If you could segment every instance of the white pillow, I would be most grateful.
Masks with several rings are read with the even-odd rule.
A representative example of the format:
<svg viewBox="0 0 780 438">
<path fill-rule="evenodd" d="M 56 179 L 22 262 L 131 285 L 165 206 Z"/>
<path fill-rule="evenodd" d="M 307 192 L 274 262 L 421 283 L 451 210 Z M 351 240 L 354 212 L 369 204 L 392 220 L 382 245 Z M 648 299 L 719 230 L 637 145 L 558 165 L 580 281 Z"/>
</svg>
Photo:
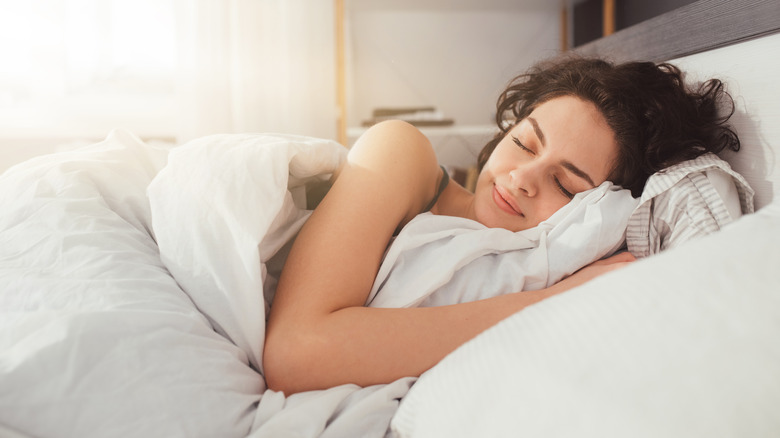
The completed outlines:
<svg viewBox="0 0 780 438">
<path fill-rule="evenodd" d="M 780 201 L 747 216 L 718 232 L 597 279 L 581 287 L 535 305 L 508 318 L 462 346 L 422 376 L 405 397 L 391 425 L 394 436 L 409 437 L 537 436 L 552 437 L 742 437 L 777 436 L 780 426 L 780 288 Z"/>
</svg>

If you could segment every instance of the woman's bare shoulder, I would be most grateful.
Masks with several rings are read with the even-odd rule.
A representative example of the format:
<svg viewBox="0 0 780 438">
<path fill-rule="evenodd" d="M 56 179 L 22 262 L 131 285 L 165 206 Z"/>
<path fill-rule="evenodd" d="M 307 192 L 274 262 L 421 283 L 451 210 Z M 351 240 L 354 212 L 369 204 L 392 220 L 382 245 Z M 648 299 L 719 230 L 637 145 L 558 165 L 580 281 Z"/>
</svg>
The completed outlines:
<svg viewBox="0 0 780 438">
<path fill-rule="evenodd" d="M 430 142 L 421 131 L 409 123 L 399 120 L 389 120 L 373 125 L 360 137 L 350 151 L 350 159 L 357 160 L 378 160 L 383 164 L 391 164 L 395 163 L 404 164 L 403 168 L 415 170 L 419 165 L 419 169 L 429 168 L 436 165 L 436 157 Z"/>
<path fill-rule="evenodd" d="M 392 120 L 379 123 L 371 127 L 362 135 L 351 149 L 348 156 L 348 164 L 370 170 L 384 180 L 387 184 L 392 184 L 415 199 L 415 204 L 420 204 L 421 209 L 435 194 L 438 179 L 440 175 L 437 158 L 430 142 L 418 129 L 409 123 L 397 120 Z"/>
</svg>

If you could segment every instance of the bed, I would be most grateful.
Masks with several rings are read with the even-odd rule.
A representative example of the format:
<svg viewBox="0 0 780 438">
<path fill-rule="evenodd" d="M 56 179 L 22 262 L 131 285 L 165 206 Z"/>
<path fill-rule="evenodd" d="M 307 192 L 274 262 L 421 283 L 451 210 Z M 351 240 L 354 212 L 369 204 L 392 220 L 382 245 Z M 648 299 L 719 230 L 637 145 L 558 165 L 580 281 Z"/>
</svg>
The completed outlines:
<svg viewBox="0 0 780 438">
<path fill-rule="evenodd" d="M 780 202 L 774 194 L 780 187 L 778 108 L 780 93 L 772 82 L 780 68 L 773 54 L 780 48 L 780 8 L 774 1 L 700 1 L 580 49 L 585 53 L 673 61 L 694 77 L 716 76 L 726 80 L 737 104 L 734 122 L 743 150 L 721 156 L 752 186 L 755 211 L 711 234 L 666 251 L 513 315 L 459 348 L 422 376 L 366 388 L 351 385 L 289 396 L 268 390 L 262 378 L 263 316 L 272 297 L 273 282 L 293 233 L 307 217 L 306 187 L 327 177 L 344 158 L 344 149 L 330 141 L 278 134 L 211 136 L 172 149 L 144 143 L 130 133 L 117 130 L 95 146 L 23 162 L 0 176 L 0 435 L 12 437 L 115 436 L 205 437 L 356 436 L 368 437 L 493 436 L 777 436 L 780 432 Z"/>
</svg>

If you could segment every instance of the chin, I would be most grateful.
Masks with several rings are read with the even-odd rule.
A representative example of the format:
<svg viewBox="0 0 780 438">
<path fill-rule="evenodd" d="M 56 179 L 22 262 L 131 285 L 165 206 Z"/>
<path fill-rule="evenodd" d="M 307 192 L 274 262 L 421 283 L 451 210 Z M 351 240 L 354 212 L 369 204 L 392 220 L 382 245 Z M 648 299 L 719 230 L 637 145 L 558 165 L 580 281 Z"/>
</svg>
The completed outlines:
<svg viewBox="0 0 780 438">
<path fill-rule="evenodd" d="M 507 218 L 500 218 L 493 217 L 488 220 L 480 220 L 479 222 L 486 226 L 490 228 L 501 228 L 506 229 L 513 232 L 518 232 L 530 228 L 530 227 L 523 223 L 519 223 L 515 221 L 507 220 Z"/>
</svg>

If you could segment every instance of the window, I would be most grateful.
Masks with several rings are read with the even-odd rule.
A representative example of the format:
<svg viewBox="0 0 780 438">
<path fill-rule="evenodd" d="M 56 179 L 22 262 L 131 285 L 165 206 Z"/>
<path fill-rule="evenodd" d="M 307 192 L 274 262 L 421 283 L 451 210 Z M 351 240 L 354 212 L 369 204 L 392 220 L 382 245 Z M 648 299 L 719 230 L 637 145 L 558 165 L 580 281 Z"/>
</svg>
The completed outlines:
<svg viewBox="0 0 780 438">
<path fill-rule="evenodd" d="M 103 137 L 111 128 L 124 127 L 143 136 L 171 136 L 174 128 L 174 82 L 176 51 L 174 11 L 173 0 L 35 0 L 0 2 L 0 130 L 2 137 Z"/>
</svg>

